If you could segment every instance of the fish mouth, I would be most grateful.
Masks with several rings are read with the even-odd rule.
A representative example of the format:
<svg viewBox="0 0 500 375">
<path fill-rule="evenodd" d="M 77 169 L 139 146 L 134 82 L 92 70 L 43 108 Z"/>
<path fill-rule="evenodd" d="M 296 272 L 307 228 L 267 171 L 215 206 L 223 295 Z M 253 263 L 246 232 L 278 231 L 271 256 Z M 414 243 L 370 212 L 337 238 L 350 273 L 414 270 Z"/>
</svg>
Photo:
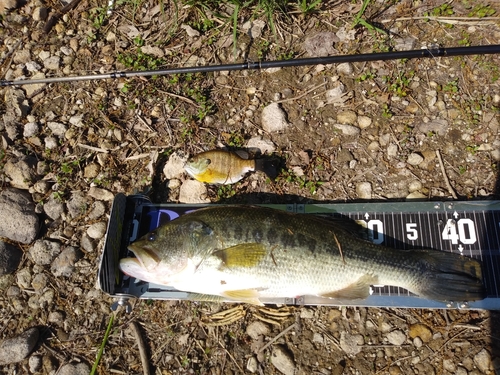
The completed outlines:
<svg viewBox="0 0 500 375">
<path fill-rule="evenodd" d="M 129 245 L 128 249 L 133 252 L 136 258 L 128 258 L 131 259 L 136 259 L 139 264 L 147 270 L 150 271 L 156 268 L 160 264 L 161 260 L 159 256 L 156 251 L 143 244 L 140 244 L 144 241 L 139 241 Z"/>
</svg>

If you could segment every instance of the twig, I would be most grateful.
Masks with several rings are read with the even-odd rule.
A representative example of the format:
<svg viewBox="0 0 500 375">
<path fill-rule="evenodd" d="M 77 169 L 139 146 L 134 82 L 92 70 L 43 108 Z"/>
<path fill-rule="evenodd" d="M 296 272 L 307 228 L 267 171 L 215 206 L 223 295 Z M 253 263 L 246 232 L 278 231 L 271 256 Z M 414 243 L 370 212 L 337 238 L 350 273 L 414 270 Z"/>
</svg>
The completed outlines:
<svg viewBox="0 0 500 375">
<path fill-rule="evenodd" d="M 298 324 L 294 323 L 292 324 L 281 332 L 272 339 L 265 345 L 261 348 L 259 349 L 258 353 L 262 352 L 276 341 L 283 336 L 292 329 L 296 327 L 296 325 Z"/>
<path fill-rule="evenodd" d="M 436 154 L 440 165 L 444 180 L 449 192 L 456 201 L 458 198 L 454 190 L 451 185 L 447 176 L 443 161 L 439 150 L 436 150 Z"/>
<path fill-rule="evenodd" d="M 447 17 L 425 16 L 419 16 L 417 17 L 404 17 L 393 19 L 380 20 L 380 23 L 386 23 L 402 21 L 417 20 L 431 20 L 444 23 L 451 24 L 476 25 L 487 25 L 494 24 L 500 17 Z"/>
<path fill-rule="evenodd" d="M 151 374 L 149 364 L 149 362 L 145 346 L 144 341 L 139 328 L 138 324 L 134 321 L 132 321 L 129 325 L 134 335 L 138 345 L 139 351 L 140 356 L 144 375 L 149 375 Z"/>
<path fill-rule="evenodd" d="M 322 84 L 316 86 L 296 97 L 284 99 L 274 102 L 277 103 L 283 103 L 285 102 L 297 100 L 305 96 L 311 92 L 325 85 L 326 85 L 327 82 L 323 82 Z"/>
<path fill-rule="evenodd" d="M 240 373 L 244 373 L 243 369 L 241 368 L 235 359 L 228 350 L 224 347 L 220 341 L 218 341 L 219 344 L 222 348 L 228 355 L 234 363 L 240 372 Z"/>
<path fill-rule="evenodd" d="M 104 349 L 105 346 L 109 337 L 113 323 L 115 317 L 115 313 L 112 313 L 106 330 L 101 345 L 97 354 L 96 359 L 90 373 L 90 375 L 94 375 L 96 373 L 98 365 L 102 356 Z"/>
<path fill-rule="evenodd" d="M 333 233 L 334 239 L 339 250 L 343 263 L 346 264 L 345 260 L 340 243 L 337 238 L 335 234 L 336 233 Z"/>
<path fill-rule="evenodd" d="M 95 152 L 108 153 L 108 150 L 101 148 L 96 147 L 87 145 L 80 143 L 77 144 L 77 145 L 82 148 L 90 150 Z"/>
</svg>

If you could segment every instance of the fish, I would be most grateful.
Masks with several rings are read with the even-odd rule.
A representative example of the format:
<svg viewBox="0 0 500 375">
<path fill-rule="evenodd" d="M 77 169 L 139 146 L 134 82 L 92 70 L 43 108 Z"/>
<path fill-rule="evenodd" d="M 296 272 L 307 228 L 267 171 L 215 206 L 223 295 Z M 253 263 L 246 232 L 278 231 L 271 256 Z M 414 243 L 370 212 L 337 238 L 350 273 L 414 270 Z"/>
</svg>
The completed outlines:
<svg viewBox="0 0 500 375">
<path fill-rule="evenodd" d="M 213 184 L 218 184 L 223 185 L 235 183 L 239 181 L 249 172 L 260 170 L 273 179 L 277 176 L 275 165 L 270 160 L 260 159 L 244 159 L 233 152 L 222 150 L 211 150 L 196 155 L 188 159 L 184 167 L 187 173 L 198 181 Z"/>
<path fill-rule="evenodd" d="M 240 205 L 202 207 L 157 228 L 129 245 L 129 249 L 136 257 L 121 258 L 119 265 L 123 273 L 141 280 L 171 287 L 186 292 L 195 299 L 209 301 L 236 301 L 259 305 L 267 298 L 293 298 L 306 295 L 325 297 L 341 301 L 363 300 L 369 296 L 371 285 L 399 286 L 424 299 L 463 302 L 484 299 L 485 291 L 482 281 L 481 263 L 475 259 L 449 252 L 434 250 L 399 250 L 372 243 L 362 238 L 347 224 L 347 220 L 330 220 L 308 214 L 291 213 L 271 208 Z"/>
</svg>

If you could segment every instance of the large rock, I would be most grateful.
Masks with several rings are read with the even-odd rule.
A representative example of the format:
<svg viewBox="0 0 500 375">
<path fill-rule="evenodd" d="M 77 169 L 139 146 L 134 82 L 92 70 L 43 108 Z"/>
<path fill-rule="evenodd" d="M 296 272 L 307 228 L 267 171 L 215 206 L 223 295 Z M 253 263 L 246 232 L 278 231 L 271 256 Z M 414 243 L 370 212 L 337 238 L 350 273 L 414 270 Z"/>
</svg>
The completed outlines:
<svg viewBox="0 0 500 375">
<path fill-rule="evenodd" d="M 0 213 L 2 220 L 0 220 L 0 236 L 2 236 L 21 243 L 28 244 L 35 240 L 37 234 L 39 229 L 39 219 L 34 210 L 34 205 L 29 194 L 16 189 L 9 188 L 0 193 Z"/>
<path fill-rule="evenodd" d="M 19 362 L 26 358 L 30 354 L 38 340 L 39 332 L 37 328 L 31 328 L 18 336 L 4 340 L 0 345 L 0 365 L 6 365 Z"/>
</svg>

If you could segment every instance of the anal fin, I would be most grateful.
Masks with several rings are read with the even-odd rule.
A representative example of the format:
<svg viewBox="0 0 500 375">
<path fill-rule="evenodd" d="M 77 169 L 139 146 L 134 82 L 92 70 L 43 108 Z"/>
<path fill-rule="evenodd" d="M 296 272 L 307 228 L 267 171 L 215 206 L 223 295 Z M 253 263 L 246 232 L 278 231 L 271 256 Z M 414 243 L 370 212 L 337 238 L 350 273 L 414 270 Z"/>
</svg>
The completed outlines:
<svg viewBox="0 0 500 375">
<path fill-rule="evenodd" d="M 366 274 L 360 277 L 358 280 L 344 288 L 339 290 L 326 293 L 321 295 L 323 297 L 338 299 L 352 300 L 361 299 L 366 299 L 369 295 L 369 291 L 370 285 L 374 285 L 378 283 L 378 278 L 375 276 Z"/>
<path fill-rule="evenodd" d="M 261 306 L 265 305 L 259 300 L 257 290 L 253 289 L 243 289 L 245 290 L 240 290 L 226 291 L 220 294 L 223 296 L 236 301 L 239 301 L 255 305 Z"/>
</svg>

